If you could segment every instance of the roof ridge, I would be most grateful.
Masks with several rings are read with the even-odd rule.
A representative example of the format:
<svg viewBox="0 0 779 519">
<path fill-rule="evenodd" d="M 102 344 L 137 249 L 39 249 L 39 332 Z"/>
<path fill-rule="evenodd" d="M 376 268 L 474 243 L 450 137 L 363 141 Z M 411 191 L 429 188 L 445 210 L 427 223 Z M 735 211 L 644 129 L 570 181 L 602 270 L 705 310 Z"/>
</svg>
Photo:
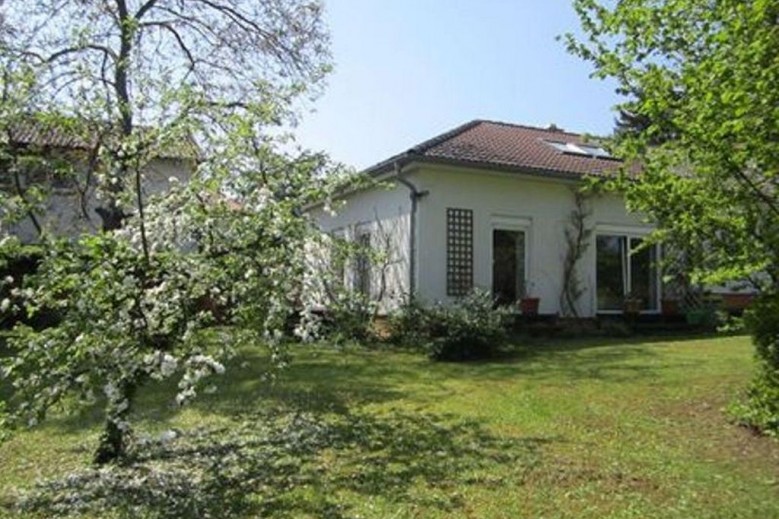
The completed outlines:
<svg viewBox="0 0 779 519">
<path fill-rule="evenodd" d="M 545 132 L 552 134 L 565 134 L 580 137 L 584 136 L 586 134 L 570 131 L 568 131 L 561 128 L 553 129 L 537 126 L 525 124 L 485 119 L 482 119 L 478 122 L 511 127 Z"/>
<path fill-rule="evenodd" d="M 424 153 L 432 148 L 457 136 L 477 126 L 485 121 L 479 119 L 475 119 L 458 126 L 452 129 L 437 135 L 414 146 L 408 149 L 407 153 Z"/>
</svg>

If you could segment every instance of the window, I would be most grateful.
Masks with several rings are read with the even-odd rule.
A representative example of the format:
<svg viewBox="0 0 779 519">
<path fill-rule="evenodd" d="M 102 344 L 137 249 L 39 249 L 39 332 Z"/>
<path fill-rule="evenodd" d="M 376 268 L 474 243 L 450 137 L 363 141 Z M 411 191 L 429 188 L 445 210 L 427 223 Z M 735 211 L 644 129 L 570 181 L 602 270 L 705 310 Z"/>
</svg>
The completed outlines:
<svg viewBox="0 0 779 519">
<path fill-rule="evenodd" d="M 330 273 L 335 286 L 339 288 L 343 288 L 346 271 L 346 262 L 345 231 L 342 229 L 332 231 L 331 237 L 330 256 Z"/>
<path fill-rule="evenodd" d="M 369 230 L 364 229 L 357 231 L 356 242 L 358 249 L 355 261 L 355 290 L 365 296 L 370 298 L 371 292 L 371 263 L 370 259 L 371 237 Z"/>
<path fill-rule="evenodd" d="M 516 230 L 493 229 L 493 295 L 498 305 L 511 305 L 526 295 L 525 281 L 526 277 L 525 258 L 525 231 Z"/>
<path fill-rule="evenodd" d="M 571 142 L 549 141 L 543 141 L 563 153 L 579 155 L 585 155 L 590 157 L 611 159 L 612 157 L 609 152 L 602 147 L 588 144 L 580 144 Z"/>
<path fill-rule="evenodd" d="M 641 248 L 643 238 L 616 234 L 597 235 L 596 244 L 597 264 L 596 268 L 597 300 L 598 311 L 622 311 L 624 300 L 628 297 L 641 299 L 643 310 L 658 310 L 658 279 L 657 262 L 659 255 L 657 246 L 653 245 Z"/>
<path fill-rule="evenodd" d="M 447 296 L 461 296 L 466 295 L 472 290 L 473 284 L 473 211 L 468 209 L 447 208 Z"/>
<path fill-rule="evenodd" d="M 601 147 L 597 146 L 579 144 L 575 146 L 578 148 L 585 154 L 600 158 L 612 158 L 608 151 Z"/>
</svg>

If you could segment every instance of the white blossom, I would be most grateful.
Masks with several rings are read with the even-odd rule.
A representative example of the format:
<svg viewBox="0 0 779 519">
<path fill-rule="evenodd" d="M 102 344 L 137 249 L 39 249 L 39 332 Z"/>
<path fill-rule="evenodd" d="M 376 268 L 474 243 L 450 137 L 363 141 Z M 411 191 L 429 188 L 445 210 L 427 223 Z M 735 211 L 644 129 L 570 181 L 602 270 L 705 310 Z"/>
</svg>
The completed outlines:
<svg viewBox="0 0 779 519">
<path fill-rule="evenodd" d="M 160 363 L 160 371 L 163 377 L 167 378 L 173 374 L 177 370 L 178 366 L 178 360 L 171 355 L 166 353 L 163 357 Z"/>
<path fill-rule="evenodd" d="M 103 387 L 103 391 L 106 396 L 109 400 L 114 400 L 116 395 L 118 394 L 118 391 L 116 387 L 113 383 L 109 382 Z"/>
<path fill-rule="evenodd" d="M 172 430 L 166 430 L 160 435 L 159 440 L 163 443 L 167 443 L 177 438 L 178 437 L 178 433 L 176 431 Z"/>
</svg>

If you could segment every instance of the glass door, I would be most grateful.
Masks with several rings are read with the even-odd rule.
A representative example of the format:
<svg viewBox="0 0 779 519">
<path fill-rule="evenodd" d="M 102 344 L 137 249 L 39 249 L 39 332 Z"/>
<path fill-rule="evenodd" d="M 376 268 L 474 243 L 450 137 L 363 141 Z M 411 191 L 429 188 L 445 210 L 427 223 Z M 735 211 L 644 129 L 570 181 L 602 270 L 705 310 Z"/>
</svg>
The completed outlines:
<svg viewBox="0 0 779 519">
<path fill-rule="evenodd" d="M 621 311 L 626 297 L 641 299 L 642 310 L 658 310 L 658 273 L 657 269 L 658 249 L 656 245 L 641 248 L 643 238 L 620 235 L 598 235 L 596 240 L 597 258 L 596 274 L 598 311 Z"/>
<path fill-rule="evenodd" d="M 525 231 L 494 229 L 493 234 L 492 292 L 497 305 L 511 305 L 525 295 Z"/>
</svg>

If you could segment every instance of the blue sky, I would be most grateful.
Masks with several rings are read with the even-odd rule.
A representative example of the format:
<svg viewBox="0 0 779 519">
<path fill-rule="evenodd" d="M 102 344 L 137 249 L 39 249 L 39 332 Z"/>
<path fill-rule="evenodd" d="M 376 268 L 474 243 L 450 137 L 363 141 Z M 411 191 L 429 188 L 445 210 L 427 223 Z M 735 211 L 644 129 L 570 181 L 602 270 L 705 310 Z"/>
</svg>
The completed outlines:
<svg viewBox="0 0 779 519">
<path fill-rule="evenodd" d="M 334 159 L 361 169 L 462 123 L 479 118 L 543 126 L 554 123 L 568 130 L 600 134 L 611 133 L 614 117 L 612 107 L 618 100 L 612 85 L 589 77 L 591 66 L 567 54 L 562 43 L 555 40 L 556 35 L 578 30 L 578 21 L 568 0 L 326 0 L 326 17 L 331 31 L 335 68 L 324 95 L 315 103 L 315 113 L 305 115 L 297 133 L 300 145 L 329 152 Z"/>
</svg>

